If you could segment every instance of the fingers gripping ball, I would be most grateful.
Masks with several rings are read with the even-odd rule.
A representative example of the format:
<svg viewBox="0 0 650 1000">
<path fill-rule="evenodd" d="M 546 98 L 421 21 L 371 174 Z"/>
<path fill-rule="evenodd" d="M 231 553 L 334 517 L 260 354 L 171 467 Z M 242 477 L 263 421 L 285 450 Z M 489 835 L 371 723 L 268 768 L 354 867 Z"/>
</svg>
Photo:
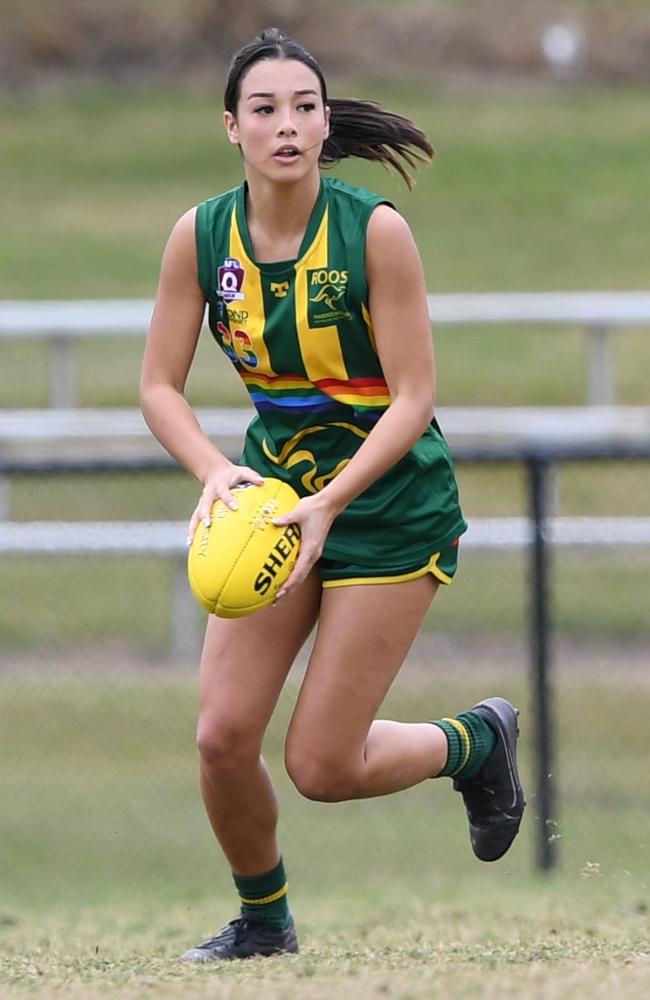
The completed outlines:
<svg viewBox="0 0 650 1000">
<path fill-rule="evenodd" d="M 243 484 L 233 489 L 238 506 L 237 510 L 231 510 L 220 500 L 213 504 L 210 527 L 200 523 L 196 531 L 188 555 L 188 578 L 192 592 L 201 606 L 209 612 L 224 618 L 244 617 L 271 603 L 293 568 L 299 551 L 300 535 L 298 525 L 275 526 L 272 519 L 293 509 L 300 498 L 291 486 L 277 479 L 267 478 L 262 486 Z"/>
</svg>

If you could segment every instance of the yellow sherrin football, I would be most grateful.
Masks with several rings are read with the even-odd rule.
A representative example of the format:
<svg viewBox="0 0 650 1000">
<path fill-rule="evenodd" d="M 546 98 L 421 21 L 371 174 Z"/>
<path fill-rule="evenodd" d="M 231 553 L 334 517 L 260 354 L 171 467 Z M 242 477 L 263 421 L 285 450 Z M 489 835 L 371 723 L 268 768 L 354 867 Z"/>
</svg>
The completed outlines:
<svg viewBox="0 0 650 1000">
<path fill-rule="evenodd" d="M 276 526 L 272 524 L 274 518 L 293 509 L 300 498 L 291 486 L 277 479 L 267 477 L 263 485 L 243 484 L 232 489 L 239 508 L 231 511 L 220 499 L 213 504 L 210 527 L 199 524 L 188 553 L 188 579 L 195 598 L 206 611 L 225 618 L 236 618 L 248 615 L 271 603 L 293 567 L 299 550 L 300 536 L 298 525 Z"/>
</svg>

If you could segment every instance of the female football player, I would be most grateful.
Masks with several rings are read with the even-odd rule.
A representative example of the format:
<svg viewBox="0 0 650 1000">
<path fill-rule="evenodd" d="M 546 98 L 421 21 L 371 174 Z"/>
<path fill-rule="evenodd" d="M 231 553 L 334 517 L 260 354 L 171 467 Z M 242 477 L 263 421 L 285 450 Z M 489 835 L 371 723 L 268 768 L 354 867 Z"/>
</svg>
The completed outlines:
<svg viewBox="0 0 650 1000">
<path fill-rule="evenodd" d="M 440 584 L 449 584 L 455 571 L 459 536 L 465 531 L 451 459 L 434 415 L 435 369 L 423 271 L 412 233 L 403 217 L 384 198 L 321 174 L 321 167 L 353 155 L 396 169 L 410 187 L 409 169 L 434 154 L 426 136 L 409 121 L 365 101 L 329 99 L 321 68 L 303 46 L 270 28 L 236 54 L 230 66 L 225 94 L 225 134 L 241 155 L 244 179 L 240 187 L 203 202 L 179 218 L 166 246 L 141 378 L 141 406 L 152 432 L 203 487 L 189 526 L 190 540 L 200 520 L 208 525 L 215 500 L 236 506 L 235 485 L 274 476 L 289 482 L 301 496 L 296 508 L 276 523 L 297 523 L 302 537 L 299 557 L 275 604 L 243 619 L 209 618 L 202 658 L 198 734 L 201 791 L 210 823 L 231 868 L 239 896 L 240 914 L 223 930 L 183 956 L 189 960 L 229 959 L 298 951 L 297 935 L 288 903 L 285 869 L 276 834 L 278 808 L 272 782 L 260 752 L 265 730 L 296 655 L 316 625 L 314 643 L 286 738 L 285 757 L 287 772 L 304 797 L 329 802 L 387 794 L 436 776 L 449 775 L 465 801 L 474 853 L 486 862 L 503 856 L 518 831 L 525 803 L 516 767 L 517 711 L 506 699 L 490 698 L 454 718 L 406 723 L 374 719 Z M 204 434 L 183 393 L 207 303 L 211 334 L 239 371 L 257 412 L 247 431 L 241 464 L 230 462 Z"/>
</svg>

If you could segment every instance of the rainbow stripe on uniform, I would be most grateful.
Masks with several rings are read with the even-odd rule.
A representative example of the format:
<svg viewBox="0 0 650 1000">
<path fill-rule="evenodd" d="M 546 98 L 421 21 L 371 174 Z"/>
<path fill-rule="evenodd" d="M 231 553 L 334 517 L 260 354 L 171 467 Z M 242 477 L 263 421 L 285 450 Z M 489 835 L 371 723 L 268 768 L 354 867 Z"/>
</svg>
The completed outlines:
<svg viewBox="0 0 650 1000">
<path fill-rule="evenodd" d="M 325 378 L 312 382 L 299 376 L 285 375 L 269 375 L 259 372 L 240 372 L 247 389 L 256 408 L 260 410 L 280 408 L 314 413 L 333 408 L 338 404 L 349 406 L 360 412 L 383 410 L 390 404 L 390 396 L 385 380 L 378 378 L 363 378 L 344 380 Z"/>
</svg>

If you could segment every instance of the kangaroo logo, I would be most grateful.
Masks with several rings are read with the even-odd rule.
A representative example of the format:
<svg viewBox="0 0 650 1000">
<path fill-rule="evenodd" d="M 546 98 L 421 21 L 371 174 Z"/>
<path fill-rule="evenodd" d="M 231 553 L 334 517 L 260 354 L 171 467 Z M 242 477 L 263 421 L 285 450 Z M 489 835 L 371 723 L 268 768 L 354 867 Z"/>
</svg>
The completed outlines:
<svg viewBox="0 0 650 1000">
<path fill-rule="evenodd" d="M 320 289 L 317 295 L 310 298 L 310 302 L 315 303 L 319 303 L 324 302 L 330 310 L 335 310 L 337 302 L 345 295 L 346 289 L 346 285 L 341 285 L 337 286 L 331 285 L 326 285 Z"/>
<path fill-rule="evenodd" d="M 311 329 L 327 327 L 340 321 L 350 320 L 352 316 L 346 298 L 349 286 L 349 270 L 335 267 L 321 267 L 314 269 L 309 269 L 307 273 L 308 299 L 308 321 Z"/>
</svg>

